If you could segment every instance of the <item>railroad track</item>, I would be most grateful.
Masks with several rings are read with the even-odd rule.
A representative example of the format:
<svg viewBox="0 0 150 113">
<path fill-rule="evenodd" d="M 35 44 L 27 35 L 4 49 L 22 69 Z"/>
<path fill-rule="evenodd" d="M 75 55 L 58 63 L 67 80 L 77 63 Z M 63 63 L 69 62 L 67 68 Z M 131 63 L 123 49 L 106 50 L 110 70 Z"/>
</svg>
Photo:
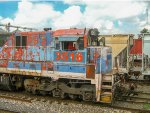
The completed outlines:
<svg viewBox="0 0 150 113">
<path fill-rule="evenodd" d="M 18 112 L 8 110 L 0 109 L 0 113 L 20 113 Z"/>
<path fill-rule="evenodd" d="M 138 95 L 127 96 L 123 96 L 123 99 L 119 100 L 116 100 L 114 104 L 112 105 L 115 107 L 123 108 L 127 109 L 131 110 L 129 109 L 133 110 L 137 110 L 143 113 L 144 112 L 149 113 L 150 111 L 150 93 L 140 92 L 138 93 L 136 94 Z"/>
<path fill-rule="evenodd" d="M 2 93 L 1 95 L 0 93 L 0 98 L 3 98 L 13 100 L 25 102 L 31 103 L 32 98 L 31 100 L 31 98 L 23 97 L 18 97 L 14 95 L 9 95 L 6 93 Z"/>
<path fill-rule="evenodd" d="M 63 104 L 68 105 L 68 103 L 72 103 L 81 104 L 81 103 L 87 105 L 94 106 L 98 106 L 111 107 L 111 108 L 124 110 L 133 111 L 138 112 L 136 111 L 146 112 L 147 110 L 133 108 L 129 108 L 124 106 L 114 106 L 116 105 L 112 106 L 98 103 L 95 104 L 91 102 L 77 101 L 72 100 L 68 99 L 62 100 L 58 98 L 55 98 L 47 96 L 43 97 L 44 96 L 39 96 L 33 95 L 23 92 L 24 93 L 20 92 L 13 92 L 1 91 L 0 94 L 0 98 L 2 98 L 18 101 L 25 102 L 31 104 L 33 103 L 31 102 L 46 102 L 53 103 L 51 102 L 56 101 L 59 103 L 57 104 L 65 103 Z M 127 100 L 123 102 L 127 102 L 133 104 L 133 101 L 129 101 Z M 124 101 L 120 101 L 118 102 L 122 102 Z M 140 103 L 142 102 L 138 102 L 138 104 Z M 133 97 L 136 98 L 138 97 Z M 143 95 L 145 95 L 144 93 Z"/>
</svg>

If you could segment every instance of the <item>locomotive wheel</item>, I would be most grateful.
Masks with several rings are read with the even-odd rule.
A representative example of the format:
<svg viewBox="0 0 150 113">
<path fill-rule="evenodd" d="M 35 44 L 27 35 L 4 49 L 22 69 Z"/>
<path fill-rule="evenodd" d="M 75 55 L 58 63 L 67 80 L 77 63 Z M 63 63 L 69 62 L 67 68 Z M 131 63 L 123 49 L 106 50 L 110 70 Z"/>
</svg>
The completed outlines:
<svg viewBox="0 0 150 113">
<path fill-rule="evenodd" d="M 32 89 L 31 93 L 32 91 L 32 94 L 37 95 L 38 93 L 39 92 L 35 89 Z"/>
<path fill-rule="evenodd" d="M 60 97 L 63 99 L 64 99 L 68 96 L 67 95 L 65 92 L 61 91 Z"/>
<path fill-rule="evenodd" d="M 52 92 L 52 96 L 55 97 L 60 97 L 61 95 L 61 90 L 59 89 L 54 89 Z"/>
<path fill-rule="evenodd" d="M 25 90 L 27 93 L 31 93 L 31 88 L 27 86 L 26 85 Z"/>
<path fill-rule="evenodd" d="M 92 101 L 93 99 L 93 94 L 90 92 L 86 92 L 83 94 L 83 98 L 81 98 L 85 101 Z"/>
<path fill-rule="evenodd" d="M 73 94 L 69 94 L 69 96 L 72 100 L 76 100 L 78 97 L 78 96 Z"/>
</svg>

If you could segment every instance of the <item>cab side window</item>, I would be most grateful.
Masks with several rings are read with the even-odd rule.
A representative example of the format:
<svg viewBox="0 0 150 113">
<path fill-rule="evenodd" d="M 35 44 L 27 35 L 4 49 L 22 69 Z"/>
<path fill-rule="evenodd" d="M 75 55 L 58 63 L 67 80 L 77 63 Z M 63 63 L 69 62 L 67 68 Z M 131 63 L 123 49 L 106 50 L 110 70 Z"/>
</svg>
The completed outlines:
<svg viewBox="0 0 150 113">
<path fill-rule="evenodd" d="M 16 36 L 16 41 L 15 39 L 16 43 L 15 42 L 16 46 L 15 44 L 16 48 L 20 48 L 21 46 L 21 36 Z"/>
<path fill-rule="evenodd" d="M 25 48 L 27 45 L 27 36 L 16 36 L 15 39 L 15 47 L 18 48 Z"/>
</svg>

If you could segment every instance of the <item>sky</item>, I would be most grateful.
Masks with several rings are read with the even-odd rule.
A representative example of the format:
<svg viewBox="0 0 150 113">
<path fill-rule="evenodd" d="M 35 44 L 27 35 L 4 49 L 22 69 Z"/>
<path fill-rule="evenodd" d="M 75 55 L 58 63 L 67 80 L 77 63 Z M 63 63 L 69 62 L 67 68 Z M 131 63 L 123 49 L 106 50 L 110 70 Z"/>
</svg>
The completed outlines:
<svg viewBox="0 0 150 113">
<path fill-rule="evenodd" d="M 150 7 L 150 1 L 130 0 L 39 0 L 41 1 L 35 0 L 20 0 L 16 1 L 12 0 L 0 0 L 0 24 L 6 24 L 10 22 L 12 26 L 13 25 L 19 25 L 19 26 L 36 28 L 40 30 L 41 30 L 46 27 L 51 27 L 52 29 L 71 28 L 98 28 L 101 34 L 131 34 L 129 33 L 137 34 L 145 27 L 147 27 L 146 22 L 147 24 L 147 16 L 146 9 Z M 148 21 L 150 21 L 150 18 L 148 18 Z"/>
</svg>

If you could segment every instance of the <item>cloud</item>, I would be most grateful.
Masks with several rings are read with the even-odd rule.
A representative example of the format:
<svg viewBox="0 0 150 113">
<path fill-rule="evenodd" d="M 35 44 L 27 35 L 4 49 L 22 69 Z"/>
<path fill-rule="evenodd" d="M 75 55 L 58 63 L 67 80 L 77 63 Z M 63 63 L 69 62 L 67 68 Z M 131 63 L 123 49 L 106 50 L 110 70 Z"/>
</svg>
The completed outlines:
<svg viewBox="0 0 150 113">
<path fill-rule="evenodd" d="M 24 0 L 20 2 L 19 2 L 18 6 L 18 10 L 15 15 L 15 18 L 3 18 L 1 22 L 1 23 L 5 24 L 9 22 L 13 25 L 17 25 L 37 28 L 41 29 L 45 27 L 52 27 L 53 29 L 60 28 L 64 28 L 77 27 L 81 26 L 82 14 L 79 6 L 71 6 L 62 12 L 54 10 L 53 6 L 51 4 L 37 3 L 31 2 Z"/>
<path fill-rule="evenodd" d="M 42 3 L 44 4 L 32 3 L 31 2 L 24 0 L 26 1 L 19 2 L 18 5 L 18 10 L 16 14 L 15 13 L 15 17 L 14 19 L 8 18 L 3 19 L 1 22 L 2 23 L 6 23 L 10 22 L 11 24 L 24 26 L 31 27 L 36 27 L 40 28 L 47 27 L 52 25 L 52 21 L 55 20 L 53 19 L 58 17 L 62 14 L 58 11 L 55 11 L 52 6 L 51 4 L 46 4 Z"/>
<path fill-rule="evenodd" d="M 64 0 L 65 5 L 66 4 L 73 5 L 79 5 L 84 4 L 83 0 Z"/>
<path fill-rule="evenodd" d="M 83 5 L 83 3 L 86 7 L 85 6 L 85 11 L 83 12 L 84 24 L 85 25 L 89 27 L 96 27 L 100 29 L 105 32 L 106 31 L 110 31 L 111 28 L 113 33 L 120 30 L 122 33 L 126 33 L 129 32 L 129 30 L 124 28 L 124 27 L 127 22 L 129 26 L 127 27 L 134 26 L 135 26 L 134 29 L 130 29 L 130 33 L 131 32 L 139 32 L 142 26 L 139 25 L 141 25 L 141 21 L 145 21 L 141 17 L 145 14 L 145 10 L 147 6 L 148 7 L 149 2 L 138 2 L 134 0 L 128 1 L 112 1 L 94 0 L 81 0 L 79 5 Z M 78 3 L 73 0 L 64 0 L 69 4 L 76 4 Z M 116 26 L 114 25 L 114 21 L 118 21 L 118 26 Z M 121 26 L 123 27 L 120 27 Z"/>
<path fill-rule="evenodd" d="M 64 4 L 69 4 L 69 7 L 67 8 L 63 11 L 56 11 L 53 6 L 52 1 L 51 3 L 37 2 L 30 2 L 26 0 L 24 0 L 18 3 L 18 10 L 15 15 L 15 18 L 6 18 L 0 17 L 1 23 L 6 23 L 10 22 L 11 24 L 24 26 L 37 28 L 41 29 L 44 27 L 51 27 L 54 29 L 64 28 L 77 27 L 83 28 L 86 27 L 95 27 L 99 29 L 101 33 L 113 33 L 122 33 L 135 32 L 135 33 L 139 32 L 142 27 L 144 27 L 146 21 L 145 16 L 145 8 L 150 5 L 150 2 L 145 2 L 127 1 L 123 1 L 121 2 L 117 1 L 85 0 L 64 0 Z M 84 4 L 84 11 L 81 12 L 81 6 L 82 8 Z"/>
<path fill-rule="evenodd" d="M 142 13 L 143 11 L 144 9 L 145 11 L 145 4 L 144 2 L 140 2 L 126 1 L 118 2 L 120 1 L 109 2 L 111 1 L 107 2 L 98 1 L 96 2 L 92 2 L 89 0 L 84 0 L 85 3 L 87 7 L 86 10 L 87 13 L 91 13 L 95 15 L 95 14 L 99 13 L 99 14 L 102 18 L 103 16 L 106 17 L 106 16 L 109 17 L 113 17 L 113 19 L 125 18 L 133 16 L 135 16 Z"/>
<path fill-rule="evenodd" d="M 82 19 L 82 14 L 80 10 L 80 7 L 78 6 L 70 6 L 68 9 L 64 10 L 64 12 L 58 17 L 60 18 L 56 18 L 54 22 L 54 27 L 57 28 L 64 28 L 75 27 L 79 27 L 81 23 Z"/>
</svg>

